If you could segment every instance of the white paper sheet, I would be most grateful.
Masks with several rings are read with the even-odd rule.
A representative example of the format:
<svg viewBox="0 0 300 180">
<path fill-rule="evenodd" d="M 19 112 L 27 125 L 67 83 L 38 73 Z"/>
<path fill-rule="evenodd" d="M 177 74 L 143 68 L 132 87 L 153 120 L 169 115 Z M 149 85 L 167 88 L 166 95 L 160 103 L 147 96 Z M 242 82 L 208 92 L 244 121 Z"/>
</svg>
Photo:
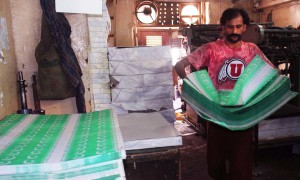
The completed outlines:
<svg viewBox="0 0 300 180">
<path fill-rule="evenodd" d="M 101 15 L 102 13 L 102 0 L 56 0 L 55 3 L 57 12 L 74 13 L 92 14 L 96 14 Z"/>
<path fill-rule="evenodd" d="M 153 148 L 159 147 L 178 146 L 182 145 L 182 138 L 178 132 L 173 125 L 168 122 L 161 114 L 157 112 L 151 113 L 130 113 L 126 115 L 118 115 L 118 118 L 122 135 L 124 140 L 125 150 L 131 150 Z"/>
</svg>

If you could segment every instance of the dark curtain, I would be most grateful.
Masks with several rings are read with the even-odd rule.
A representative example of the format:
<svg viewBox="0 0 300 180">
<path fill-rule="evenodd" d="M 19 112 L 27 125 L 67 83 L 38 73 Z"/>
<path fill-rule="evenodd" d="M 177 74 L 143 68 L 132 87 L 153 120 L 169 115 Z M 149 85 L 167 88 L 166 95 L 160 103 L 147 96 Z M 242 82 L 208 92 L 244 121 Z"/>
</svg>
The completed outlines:
<svg viewBox="0 0 300 180">
<path fill-rule="evenodd" d="M 57 13 L 55 9 L 55 0 L 40 0 L 40 4 L 47 21 L 49 24 L 50 33 L 53 39 L 55 48 L 60 58 L 60 63 L 65 74 L 72 87 L 76 90 L 76 102 L 78 113 L 85 113 L 86 111 L 84 95 L 85 92 L 84 85 L 81 78 L 82 72 L 75 54 L 71 46 L 70 36 L 71 34 L 71 27 L 67 19 L 63 13 Z"/>
</svg>

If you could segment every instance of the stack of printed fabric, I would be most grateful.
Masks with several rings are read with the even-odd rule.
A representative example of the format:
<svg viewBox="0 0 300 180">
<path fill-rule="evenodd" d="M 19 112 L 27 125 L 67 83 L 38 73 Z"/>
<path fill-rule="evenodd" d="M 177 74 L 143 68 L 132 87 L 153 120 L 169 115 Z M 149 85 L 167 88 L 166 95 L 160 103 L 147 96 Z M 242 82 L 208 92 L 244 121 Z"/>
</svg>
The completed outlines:
<svg viewBox="0 0 300 180">
<path fill-rule="evenodd" d="M 8 116 L 0 122 L 0 179 L 95 179 L 125 179 L 124 169 L 122 159 L 126 158 L 123 142 L 118 123 L 117 117 L 110 109 L 83 114 L 63 115 L 28 115 L 12 114 Z"/>
<path fill-rule="evenodd" d="M 217 91 L 214 86 L 206 70 L 201 70 L 190 74 L 184 80 L 182 97 L 201 117 L 207 120 L 220 125 L 231 130 L 241 130 L 249 128 L 253 126 L 269 116 L 298 94 L 290 90 L 290 82 L 288 77 L 282 75 L 278 75 L 277 71 L 258 56 L 257 55 L 245 69 L 236 83 L 234 88 L 230 91 Z"/>
</svg>

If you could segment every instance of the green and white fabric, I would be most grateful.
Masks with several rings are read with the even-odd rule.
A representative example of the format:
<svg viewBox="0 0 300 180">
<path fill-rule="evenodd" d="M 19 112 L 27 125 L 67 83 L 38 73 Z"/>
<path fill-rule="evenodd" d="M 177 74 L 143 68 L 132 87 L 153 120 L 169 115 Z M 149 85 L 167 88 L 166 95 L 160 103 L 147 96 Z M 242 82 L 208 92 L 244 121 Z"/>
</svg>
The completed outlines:
<svg viewBox="0 0 300 180">
<path fill-rule="evenodd" d="M 244 105 L 248 103 L 250 99 L 256 95 L 266 84 L 275 77 L 278 71 L 263 60 L 257 55 L 251 62 L 243 72 L 234 86 L 233 90 L 227 91 L 226 90 L 222 91 L 217 91 L 210 78 L 206 70 L 201 70 L 187 75 L 187 79 L 197 88 L 199 92 L 205 96 L 210 100 L 224 106 L 235 106 Z"/>
<path fill-rule="evenodd" d="M 125 178 L 124 170 L 122 160 L 126 158 L 124 146 L 118 122 L 117 117 L 110 109 L 99 111 L 83 114 L 61 115 L 28 115 L 12 114 L 8 116 L 0 122 L 0 179 L 63 179 L 67 178 L 74 179 L 98 179 L 106 177 L 115 177 L 115 179 Z"/>
<path fill-rule="evenodd" d="M 282 75 L 278 75 L 277 71 L 257 56 L 256 56 L 243 72 L 232 91 L 217 91 L 211 81 L 206 70 L 202 70 L 189 74 L 187 78 L 184 80 L 182 97 L 199 115 L 208 120 L 231 130 L 241 130 L 249 128 L 266 118 L 281 107 L 291 99 L 297 95 L 297 93 L 290 91 L 290 82 L 288 77 Z"/>
<path fill-rule="evenodd" d="M 195 87 L 199 92 L 201 94 L 208 98 L 210 100 L 217 103 L 220 103 L 220 97 L 219 93 L 216 89 L 206 70 L 201 70 L 188 74 L 186 79 L 183 80 L 185 81 L 189 81 L 187 82 L 192 84 L 191 85 Z"/>
</svg>

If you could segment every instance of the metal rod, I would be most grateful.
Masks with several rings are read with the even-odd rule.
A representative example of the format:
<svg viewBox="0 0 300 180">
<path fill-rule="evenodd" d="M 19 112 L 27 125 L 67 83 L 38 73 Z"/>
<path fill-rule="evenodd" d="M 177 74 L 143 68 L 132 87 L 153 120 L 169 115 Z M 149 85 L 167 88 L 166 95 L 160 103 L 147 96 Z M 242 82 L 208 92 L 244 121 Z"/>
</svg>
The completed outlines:
<svg viewBox="0 0 300 180">
<path fill-rule="evenodd" d="M 23 75 L 22 71 L 19 71 L 18 74 L 18 81 L 17 81 L 19 84 L 19 90 L 21 101 L 21 110 L 18 110 L 17 113 L 20 114 L 33 114 L 32 109 L 28 109 L 27 106 L 26 91 L 25 87 L 26 89 L 27 86 L 24 79 L 23 80 Z"/>
</svg>

